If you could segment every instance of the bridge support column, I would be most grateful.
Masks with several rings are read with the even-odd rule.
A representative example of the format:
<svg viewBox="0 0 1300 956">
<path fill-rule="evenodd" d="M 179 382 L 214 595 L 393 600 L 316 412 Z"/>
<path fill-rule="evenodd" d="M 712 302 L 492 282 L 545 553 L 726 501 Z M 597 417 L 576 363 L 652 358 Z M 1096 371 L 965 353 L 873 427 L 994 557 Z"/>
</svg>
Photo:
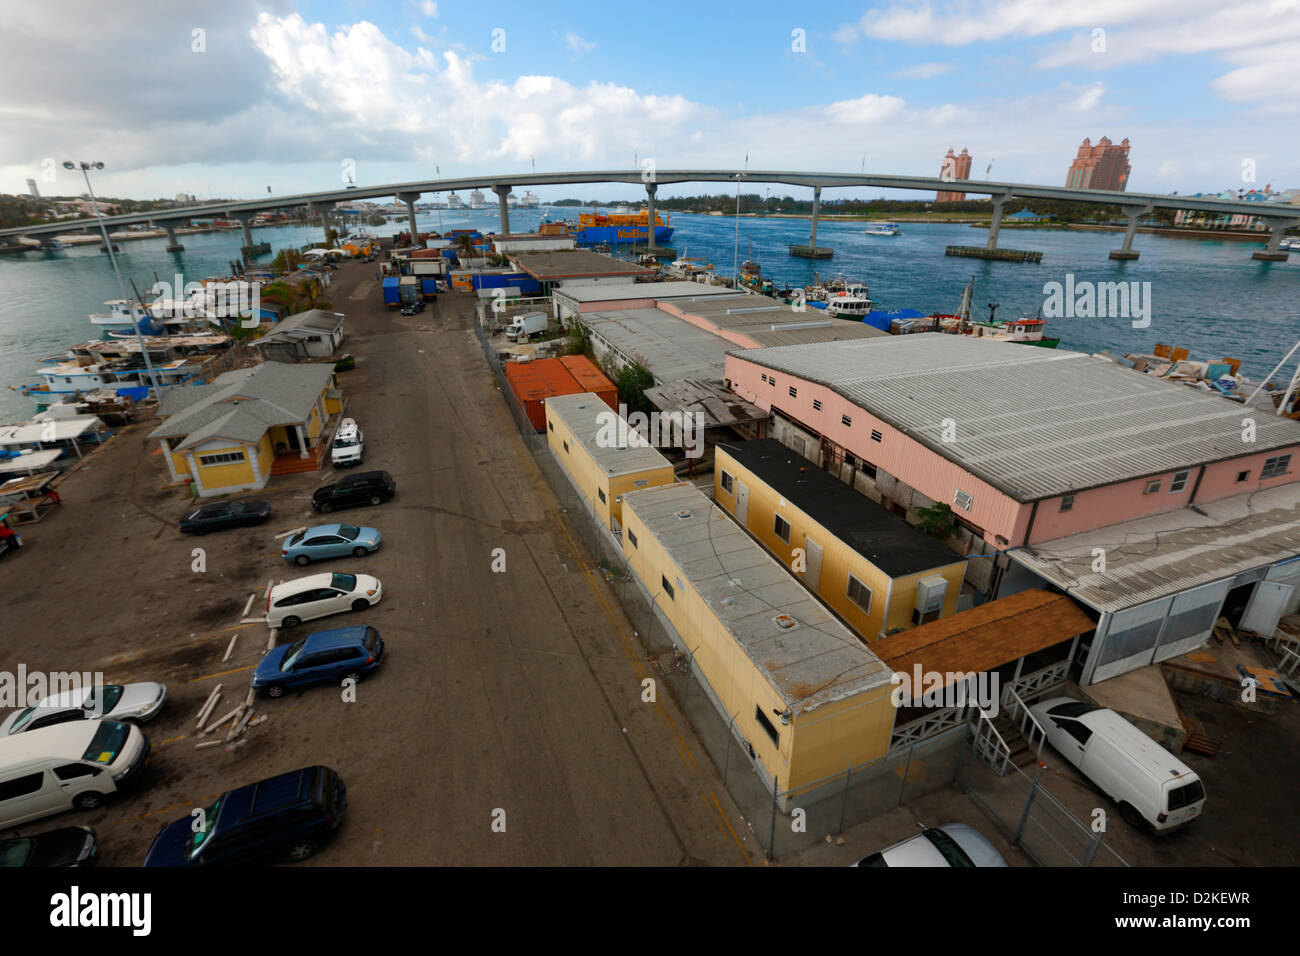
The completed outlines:
<svg viewBox="0 0 1300 956">
<path fill-rule="evenodd" d="M 251 229 L 251 224 L 254 214 L 249 212 L 230 213 L 229 216 L 239 222 L 243 238 L 243 245 L 241 249 L 241 254 L 245 262 L 250 262 L 253 257 L 261 254 L 270 252 L 270 243 L 255 243 Z"/>
<path fill-rule="evenodd" d="M 174 223 L 170 222 L 163 222 L 162 227 L 166 233 L 168 241 L 165 251 L 173 253 L 184 251 L 184 246 L 178 242 L 176 234 L 176 227 Z"/>
<path fill-rule="evenodd" d="M 309 203 L 309 208 L 318 214 L 323 232 L 323 243 L 328 247 L 330 243 L 330 229 L 328 216 L 334 205 L 334 203 L 329 202 Z"/>
<path fill-rule="evenodd" d="M 992 196 L 993 211 L 985 247 L 986 250 L 992 250 L 997 248 L 997 241 L 1003 216 L 1004 208 L 1009 196 Z"/>
<path fill-rule="evenodd" d="M 405 203 L 407 207 L 410 241 L 412 247 L 419 247 L 419 235 L 416 223 L 416 212 L 415 205 L 421 194 L 417 193 L 402 193 L 394 197 L 399 201 Z"/>
<path fill-rule="evenodd" d="M 498 195 L 500 227 L 500 234 L 504 236 L 509 234 L 509 212 L 507 198 L 511 192 L 511 186 L 497 186 L 495 185 L 490 188 Z"/>
<path fill-rule="evenodd" d="M 1269 224 L 1270 236 L 1266 249 L 1252 253 L 1252 259 L 1263 261 L 1287 261 L 1289 255 L 1288 251 L 1280 249 L 1280 243 L 1287 229 L 1298 224 L 1300 220 L 1283 220 L 1275 217 Z"/>
<path fill-rule="evenodd" d="M 1139 252 L 1131 248 L 1136 232 L 1139 218 L 1152 212 L 1153 207 L 1148 204 L 1142 207 L 1125 207 L 1124 214 L 1128 220 L 1121 248 L 1117 250 L 1110 250 L 1109 259 L 1130 261 L 1139 259 Z"/>
<path fill-rule="evenodd" d="M 647 249 L 652 255 L 656 247 L 655 206 L 655 201 L 657 190 L 657 183 L 648 181 L 645 185 L 647 196 L 648 231 L 647 242 Z"/>
<path fill-rule="evenodd" d="M 797 257 L 819 259 L 834 257 L 832 248 L 817 246 L 817 231 L 822 187 L 816 185 L 813 189 L 813 205 L 812 209 L 809 246 L 799 246 L 793 245 L 789 247 L 789 253 Z"/>
</svg>

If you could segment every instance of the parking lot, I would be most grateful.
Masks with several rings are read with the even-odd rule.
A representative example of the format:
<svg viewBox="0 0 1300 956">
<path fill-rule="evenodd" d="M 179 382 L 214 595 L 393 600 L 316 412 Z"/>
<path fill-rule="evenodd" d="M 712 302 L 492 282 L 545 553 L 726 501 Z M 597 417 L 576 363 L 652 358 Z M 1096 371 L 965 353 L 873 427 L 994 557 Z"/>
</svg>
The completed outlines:
<svg viewBox="0 0 1300 956">
<path fill-rule="evenodd" d="M 103 671 L 108 681 L 159 680 L 170 688 L 169 707 L 146 728 L 155 750 L 137 786 L 94 812 L 73 812 L 24 826 L 24 832 L 80 822 L 98 829 L 105 864 L 138 864 L 158 828 L 229 788 L 317 762 L 337 769 L 349 787 L 349 818 L 337 838 L 314 858 L 319 864 L 744 864 L 761 858 L 716 774 L 672 701 L 641 702 L 642 655 L 628 624 L 565 527 L 562 514 L 522 447 L 469 325 L 470 297 L 449 296 L 417 316 L 402 318 L 379 305 L 372 266 L 349 264 L 338 272 L 330 292 L 335 308 L 348 314 L 346 349 L 357 356 L 356 369 L 339 375 L 348 408 L 366 431 L 365 469 L 387 469 L 398 482 L 396 499 L 319 517 L 309 507 L 313 489 L 338 477 L 333 469 L 272 479 L 265 491 L 242 496 L 270 502 L 274 513 L 268 525 L 185 537 L 175 527 L 188 502 L 182 489 L 170 487 L 147 422 L 125 430 L 60 486 L 64 504 L 56 515 L 24 532 L 27 548 L 0 565 L 7 598 L 0 648 L 6 669 Z M 214 686 L 223 685 L 217 716 L 244 699 L 250 673 L 272 637 L 265 624 L 241 622 L 252 594 L 252 617 L 264 612 L 266 585 L 320 570 L 362 571 L 383 581 L 384 600 L 369 610 L 306 622 L 293 635 L 363 622 L 377 627 L 387 643 L 387 660 L 347 704 L 337 688 L 323 686 L 256 701 L 256 713 L 270 718 L 246 732 L 244 744 L 196 750 L 195 716 Z M 280 560 L 278 533 L 331 520 L 377 527 L 385 538 L 378 553 L 298 569 Z M 491 570 L 497 548 L 506 554 L 504 574 Z M 195 548 L 203 549 L 204 571 L 195 571 Z"/>
</svg>

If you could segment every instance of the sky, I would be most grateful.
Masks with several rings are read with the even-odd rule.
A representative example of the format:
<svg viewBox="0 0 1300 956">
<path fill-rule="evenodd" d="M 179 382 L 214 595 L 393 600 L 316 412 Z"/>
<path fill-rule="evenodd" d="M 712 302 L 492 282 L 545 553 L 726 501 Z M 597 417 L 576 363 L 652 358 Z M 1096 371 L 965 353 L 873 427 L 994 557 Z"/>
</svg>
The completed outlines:
<svg viewBox="0 0 1300 956">
<path fill-rule="evenodd" d="M 959 0 L 691 5 L 458 3 L 428 0 L 62 0 L 6 4 L 0 36 L 0 192 L 21 193 L 34 178 L 43 194 L 79 194 L 85 187 L 60 165 L 66 159 L 104 162 L 94 182 L 100 195 L 144 199 L 194 193 L 199 199 L 267 196 L 334 188 L 457 176 L 573 169 L 738 168 L 938 175 L 946 150 L 968 148 L 974 158 L 971 178 L 1060 185 L 1083 138 L 1131 141 L 1129 190 L 1157 193 L 1300 187 L 1300 0 Z M 537 187 L 543 198 L 635 199 L 639 186 Z M 662 196 L 699 194 L 719 186 L 664 185 Z M 836 190 L 825 198 L 880 194 L 879 190 Z"/>
</svg>

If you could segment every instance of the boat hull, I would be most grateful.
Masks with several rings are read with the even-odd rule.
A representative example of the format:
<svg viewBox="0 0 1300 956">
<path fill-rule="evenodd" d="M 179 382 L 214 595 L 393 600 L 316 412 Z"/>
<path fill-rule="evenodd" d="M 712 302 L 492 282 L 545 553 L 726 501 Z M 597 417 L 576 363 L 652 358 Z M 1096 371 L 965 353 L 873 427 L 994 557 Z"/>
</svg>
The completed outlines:
<svg viewBox="0 0 1300 956">
<path fill-rule="evenodd" d="M 576 241 L 581 244 L 605 243 L 610 244 L 627 244 L 648 241 L 648 228 L 644 226 L 588 226 L 578 230 L 575 235 Z M 670 240 L 674 230 L 672 226 L 657 226 L 655 230 L 655 242 L 666 242 Z"/>
</svg>

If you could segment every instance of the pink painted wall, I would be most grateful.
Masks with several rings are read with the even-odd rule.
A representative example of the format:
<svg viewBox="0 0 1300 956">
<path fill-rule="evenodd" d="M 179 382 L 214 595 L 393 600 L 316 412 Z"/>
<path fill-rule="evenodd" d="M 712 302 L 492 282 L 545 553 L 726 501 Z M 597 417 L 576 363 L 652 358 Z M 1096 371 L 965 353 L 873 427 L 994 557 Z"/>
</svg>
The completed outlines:
<svg viewBox="0 0 1300 956">
<path fill-rule="evenodd" d="M 600 312 L 604 311 L 652 308 L 655 300 L 643 298 L 641 299 L 630 299 L 595 302 L 579 303 L 579 313 Z"/>
<path fill-rule="evenodd" d="M 726 356 L 726 374 L 736 394 L 766 410 L 776 408 L 895 477 L 927 497 L 952 505 L 955 490 L 967 491 L 974 499 L 969 513 L 954 507 L 955 514 L 986 530 L 985 539 L 999 548 L 1018 542 L 1029 522 L 1030 505 L 1021 504 L 908 436 L 856 406 L 827 387 L 780 372 L 770 374 L 775 383 L 761 381 L 768 369 L 734 356 Z M 883 434 L 880 443 L 870 439 L 873 429 Z M 850 415 L 852 426 L 843 425 L 842 415 Z M 796 396 L 789 396 L 789 386 L 796 386 Z M 813 408 L 814 400 L 821 401 L 821 410 Z"/>
<path fill-rule="evenodd" d="M 756 348 L 761 347 L 759 342 L 737 331 L 723 328 L 717 324 L 703 317 L 687 312 L 685 306 L 676 306 L 669 302 L 658 302 L 658 308 L 684 321 L 733 343 L 743 348 Z"/>
<path fill-rule="evenodd" d="M 864 411 L 827 387 L 731 356 L 727 357 L 726 374 L 737 394 L 766 410 L 777 408 L 932 499 L 952 505 L 955 490 L 969 492 L 975 499 L 969 514 L 954 507 L 955 514 L 986 530 L 985 539 L 996 546 L 1022 543 L 1034 505 L 1021 503 L 974 477 L 959 466 Z M 1040 501 L 1033 522 L 1031 544 L 1112 525 L 1123 521 L 1186 507 L 1201 467 L 1192 466 L 1185 487 L 1174 494 L 1169 491 L 1175 471 L 1078 492 L 1072 510 L 1060 512 L 1061 496 Z M 1208 502 L 1300 480 L 1300 449 L 1299 445 L 1227 460 L 1206 466 L 1195 501 Z M 1266 459 L 1289 453 L 1294 456 L 1287 474 L 1263 481 L 1258 477 Z M 1158 492 L 1145 495 L 1146 484 L 1157 479 L 1163 484 Z M 871 441 L 871 430 L 882 432 L 882 442 Z M 1238 473 L 1249 470 L 1249 480 L 1237 482 Z M 850 415 L 852 426 L 843 425 L 841 415 Z M 821 410 L 813 408 L 813 400 L 821 400 Z M 793 384 L 797 395 L 788 395 Z"/>
</svg>

